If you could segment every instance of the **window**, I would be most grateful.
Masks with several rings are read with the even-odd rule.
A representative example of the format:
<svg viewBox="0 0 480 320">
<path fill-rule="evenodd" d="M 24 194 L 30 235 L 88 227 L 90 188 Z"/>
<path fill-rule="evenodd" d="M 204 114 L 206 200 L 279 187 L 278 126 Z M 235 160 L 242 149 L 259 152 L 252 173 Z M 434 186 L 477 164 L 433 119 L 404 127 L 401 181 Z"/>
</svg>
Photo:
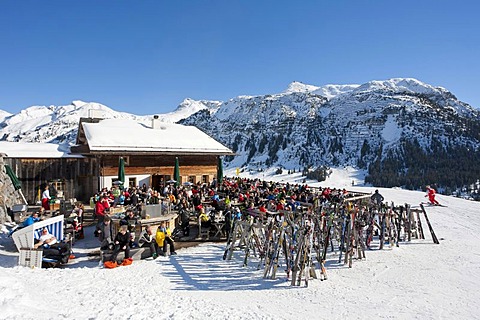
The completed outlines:
<svg viewBox="0 0 480 320">
<path fill-rule="evenodd" d="M 129 178 L 128 183 L 128 185 L 131 189 L 132 188 L 137 186 L 137 178 L 133 177 L 135 178 Z"/>
</svg>

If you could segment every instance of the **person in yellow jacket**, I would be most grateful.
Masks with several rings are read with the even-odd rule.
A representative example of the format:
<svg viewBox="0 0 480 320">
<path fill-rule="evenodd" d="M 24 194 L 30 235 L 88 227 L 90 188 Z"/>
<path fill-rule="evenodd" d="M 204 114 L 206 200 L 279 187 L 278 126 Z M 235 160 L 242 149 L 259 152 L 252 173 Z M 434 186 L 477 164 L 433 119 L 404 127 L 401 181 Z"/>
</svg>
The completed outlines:
<svg viewBox="0 0 480 320">
<path fill-rule="evenodd" d="M 212 224 L 210 217 L 205 213 L 205 209 L 203 207 L 200 212 L 199 219 L 202 227 L 205 228 L 211 228 L 211 222 Z"/>
<path fill-rule="evenodd" d="M 156 234 L 156 241 L 158 245 L 159 248 L 163 248 L 162 255 L 165 256 L 167 251 L 167 245 L 170 245 L 170 254 L 172 255 L 176 255 L 175 249 L 174 246 L 174 242 L 171 236 L 171 231 L 169 227 L 169 223 L 164 221 L 162 221 L 160 226 L 158 228 Z"/>
</svg>

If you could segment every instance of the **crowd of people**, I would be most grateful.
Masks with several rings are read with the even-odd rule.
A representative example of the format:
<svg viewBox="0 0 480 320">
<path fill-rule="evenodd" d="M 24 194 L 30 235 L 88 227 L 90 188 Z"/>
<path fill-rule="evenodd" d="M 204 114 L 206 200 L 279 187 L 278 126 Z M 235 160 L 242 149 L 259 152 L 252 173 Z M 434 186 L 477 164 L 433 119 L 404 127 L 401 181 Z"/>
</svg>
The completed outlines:
<svg viewBox="0 0 480 320">
<path fill-rule="evenodd" d="M 269 182 L 258 179 L 224 178 L 220 184 L 215 179 L 210 183 L 187 184 L 183 185 L 167 184 L 156 190 L 146 186 L 123 189 L 119 186 L 114 186 L 110 190 L 104 189 L 95 196 L 95 215 L 97 219 L 95 234 L 99 238 L 101 250 L 111 251 L 110 263 L 115 265 L 119 253 L 123 251 L 124 257 L 122 264 L 131 264 L 130 249 L 138 247 L 147 248 L 154 259 L 169 252 L 172 256 L 176 254 L 174 238 L 172 234 L 175 227 L 164 221 L 155 231 L 151 225 L 140 231 L 139 239 L 135 239 L 135 229 L 138 223 L 141 205 L 156 204 L 166 201 L 170 202 L 179 213 L 180 221 L 178 227 L 185 236 L 189 236 L 189 222 L 192 215 L 196 216 L 204 228 L 209 227 L 220 217 L 225 223 L 225 233 L 232 226 L 231 222 L 237 219 L 244 219 L 249 216 L 258 217 L 268 213 L 280 213 L 276 216 L 281 218 L 281 211 L 295 211 L 303 206 L 308 205 L 318 206 L 325 202 L 339 202 L 350 195 L 346 189 L 327 188 L 312 188 L 305 184 L 297 184 Z M 30 225 L 41 219 L 49 200 L 48 187 L 42 195 L 42 207 L 39 212 L 32 213 L 17 229 Z M 114 230 L 109 209 L 123 204 L 127 209 L 118 230 Z M 79 204 L 70 215 L 81 222 L 84 210 L 83 205 Z M 427 185 L 427 196 L 431 204 L 439 204 L 435 199 L 435 190 Z M 384 200 L 377 189 L 371 198 L 372 203 L 380 203 Z M 40 247 L 52 245 L 47 239 L 43 239 L 36 244 Z"/>
</svg>

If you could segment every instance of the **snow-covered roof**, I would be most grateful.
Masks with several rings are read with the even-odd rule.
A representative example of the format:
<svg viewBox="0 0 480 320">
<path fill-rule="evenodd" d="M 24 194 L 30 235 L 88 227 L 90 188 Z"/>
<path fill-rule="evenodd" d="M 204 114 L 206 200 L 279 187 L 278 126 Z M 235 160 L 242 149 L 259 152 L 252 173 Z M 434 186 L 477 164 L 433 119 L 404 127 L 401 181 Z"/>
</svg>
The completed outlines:
<svg viewBox="0 0 480 320">
<path fill-rule="evenodd" d="M 233 154 L 231 150 L 215 140 L 205 133 L 193 126 L 186 126 L 177 124 L 161 122 L 157 120 L 155 128 L 150 127 L 132 120 L 122 119 L 104 119 L 97 123 L 82 123 L 84 132 L 90 151 L 97 152 L 116 151 L 139 152 L 161 152 L 192 153 Z"/>
<path fill-rule="evenodd" d="M 18 142 L 14 142 L 0 141 L 0 153 L 5 154 L 5 157 L 10 158 L 83 158 L 83 156 L 70 154 L 69 146 L 65 145 L 56 144 L 50 143 L 36 143 Z"/>
</svg>

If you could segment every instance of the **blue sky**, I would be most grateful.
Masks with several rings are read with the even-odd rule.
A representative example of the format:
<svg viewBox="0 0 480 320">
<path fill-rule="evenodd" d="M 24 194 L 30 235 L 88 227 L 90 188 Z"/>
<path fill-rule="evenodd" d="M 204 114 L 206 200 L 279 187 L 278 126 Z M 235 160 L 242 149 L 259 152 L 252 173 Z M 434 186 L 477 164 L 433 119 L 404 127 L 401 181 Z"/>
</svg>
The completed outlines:
<svg viewBox="0 0 480 320">
<path fill-rule="evenodd" d="M 330 1 L 240 1 L 214 0 L 182 1 L 87 1 L 25 1 L 0 1 L 0 109 L 13 113 L 33 105 L 65 105 L 74 100 L 102 103 L 116 110 L 142 115 L 173 111 L 185 98 L 215 100 L 226 100 L 241 95 L 255 95 L 282 92 L 292 80 L 314 85 L 362 83 L 398 77 L 413 77 L 432 85 L 445 87 L 463 101 L 480 108 L 479 78 L 480 72 L 480 1 L 413 0 L 393 1 L 340 0 Z"/>
</svg>

